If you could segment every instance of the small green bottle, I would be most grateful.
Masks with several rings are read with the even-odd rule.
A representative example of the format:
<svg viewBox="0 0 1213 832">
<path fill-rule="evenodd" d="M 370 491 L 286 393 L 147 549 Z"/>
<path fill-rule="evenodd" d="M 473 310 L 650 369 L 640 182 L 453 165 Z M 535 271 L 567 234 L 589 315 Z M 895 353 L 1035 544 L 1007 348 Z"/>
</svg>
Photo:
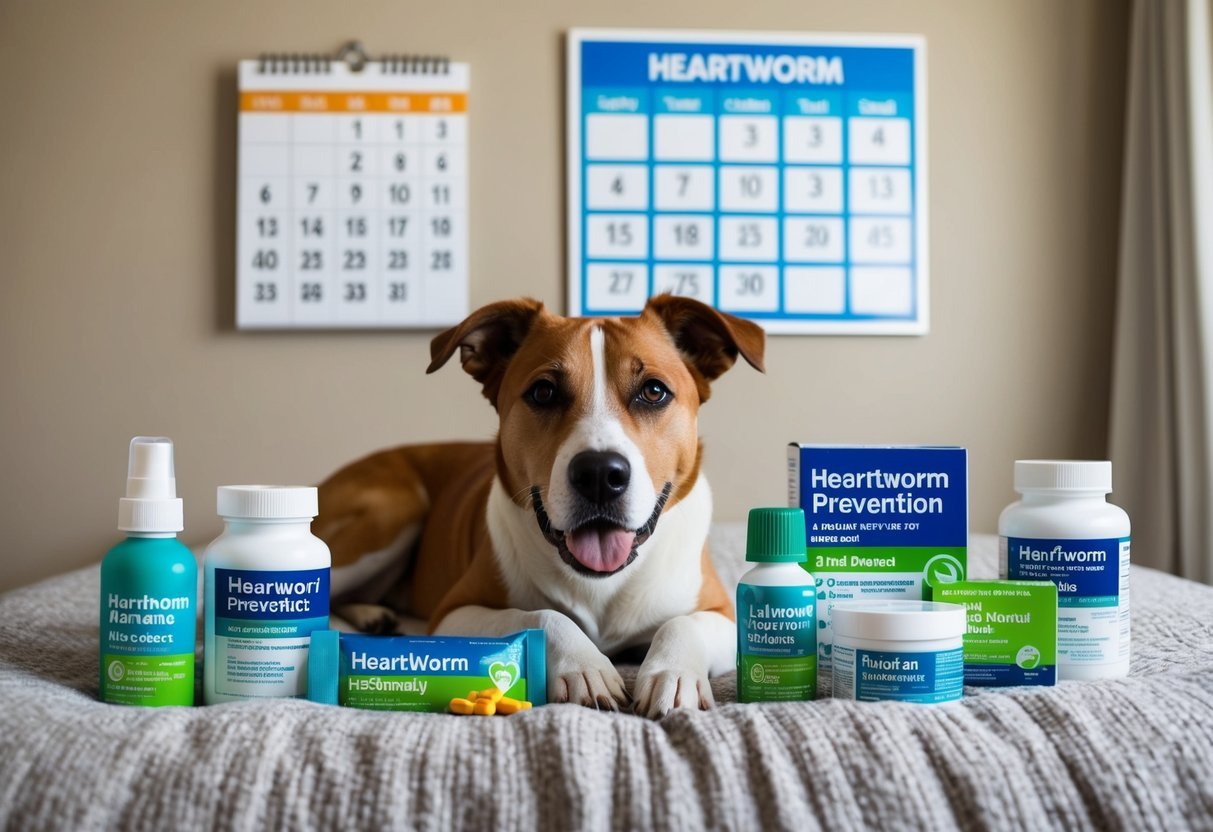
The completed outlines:
<svg viewBox="0 0 1213 832">
<path fill-rule="evenodd" d="M 804 515 L 801 508 L 756 508 L 749 513 L 746 560 L 759 564 L 743 575 L 737 589 L 738 650 L 737 655 L 737 693 L 739 702 L 763 702 L 813 700 L 817 695 L 817 626 L 815 578 L 801 566 L 807 560 Z"/>
<path fill-rule="evenodd" d="M 106 554 L 101 566 L 100 621 L 100 699 L 106 703 L 149 706 L 193 705 L 194 693 L 197 585 L 197 565 L 192 552 L 175 538 L 183 526 L 183 503 L 176 495 L 172 440 L 164 437 L 136 437 L 131 441 L 126 496 L 120 502 L 119 529 L 129 536 Z"/>
</svg>

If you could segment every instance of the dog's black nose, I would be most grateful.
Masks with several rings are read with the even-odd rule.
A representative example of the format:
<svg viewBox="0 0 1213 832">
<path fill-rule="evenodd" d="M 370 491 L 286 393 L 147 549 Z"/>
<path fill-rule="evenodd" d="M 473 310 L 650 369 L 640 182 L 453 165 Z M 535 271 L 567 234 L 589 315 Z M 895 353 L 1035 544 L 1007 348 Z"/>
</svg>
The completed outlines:
<svg viewBox="0 0 1213 832">
<path fill-rule="evenodd" d="M 605 505 L 619 498 L 626 490 L 630 481 L 630 464 L 624 456 L 616 452 L 606 451 L 584 451 L 575 455 L 569 463 L 568 474 L 570 483 L 576 491 L 592 503 L 598 505 Z"/>
</svg>

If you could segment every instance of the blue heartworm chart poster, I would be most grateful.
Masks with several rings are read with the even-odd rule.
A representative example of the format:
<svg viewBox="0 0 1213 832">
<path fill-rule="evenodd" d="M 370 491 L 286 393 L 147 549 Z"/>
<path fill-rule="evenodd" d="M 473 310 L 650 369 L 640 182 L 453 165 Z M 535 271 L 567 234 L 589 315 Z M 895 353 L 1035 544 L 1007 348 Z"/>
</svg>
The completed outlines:
<svg viewBox="0 0 1213 832">
<path fill-rule="evenodd" d="M 928 294 L 925 41 L 915 36 L 600 30 L 571 30 L 567 59 L 568 285 L 570 315 L 635 315 L 650 296 L 666 292 L 688 296 L 757 322 L 772 334 L 926 334 L 928 327 Z"/>
</svg>

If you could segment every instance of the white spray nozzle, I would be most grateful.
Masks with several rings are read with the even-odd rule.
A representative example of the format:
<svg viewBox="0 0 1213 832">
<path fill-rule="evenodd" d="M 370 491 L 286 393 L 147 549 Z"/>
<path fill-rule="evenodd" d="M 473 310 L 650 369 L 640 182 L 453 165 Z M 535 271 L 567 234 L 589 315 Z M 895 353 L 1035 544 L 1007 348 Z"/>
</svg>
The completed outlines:
<svg viewBox="0 0 1213 832">
<path fill-rule="evenodd" d="M 183 502 L 176 497 L 175 472 L 172 440 L 166 437 L 137 436 L 130 442 L 126 495 L 120 502 L 119 530 L 131 532 L 164 533 L 181 531 L 183 527 Z"/>
<path fill-rule="evenodd" d="M 172 440 L 166 437 L 146 437 L 140 436 L 132 439 L 130 445 L 126 494 L 126 498 L 176 498 L 174 459 Z"/>
</svg>

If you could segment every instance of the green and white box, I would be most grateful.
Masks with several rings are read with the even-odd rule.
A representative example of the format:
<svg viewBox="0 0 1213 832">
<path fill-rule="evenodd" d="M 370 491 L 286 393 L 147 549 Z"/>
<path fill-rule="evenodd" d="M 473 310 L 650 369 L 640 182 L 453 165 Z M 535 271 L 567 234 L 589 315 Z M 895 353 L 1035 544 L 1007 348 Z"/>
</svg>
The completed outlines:
<svg viewBox="0 0 1213 832">
<path fill-rule="evenodd" d="M 1058 590 L 1053 582 L 1004 580 L 966 581 L 943 583 L 932 586 L 933 600 L 964 605 L 968 612 L 968 627 L 964 640 L 964 681 L 968 686 L 1056 685 Z"/>
<path fill-rule="evenodd" d="M 836 603 L 853 600 L 927 599 L 926 581 L 961 581 L 966 575 L 968 525 L 967 450 L 957 447 L 929 446 L 856 446 L 791 444 L 788 449 L 789 505 L 803 508 L 806 519 L 807 570 L 816 577 L 818 606 L 819 690 L 827 690 L 832 648 L 831 612 Z"/>
</svg>

